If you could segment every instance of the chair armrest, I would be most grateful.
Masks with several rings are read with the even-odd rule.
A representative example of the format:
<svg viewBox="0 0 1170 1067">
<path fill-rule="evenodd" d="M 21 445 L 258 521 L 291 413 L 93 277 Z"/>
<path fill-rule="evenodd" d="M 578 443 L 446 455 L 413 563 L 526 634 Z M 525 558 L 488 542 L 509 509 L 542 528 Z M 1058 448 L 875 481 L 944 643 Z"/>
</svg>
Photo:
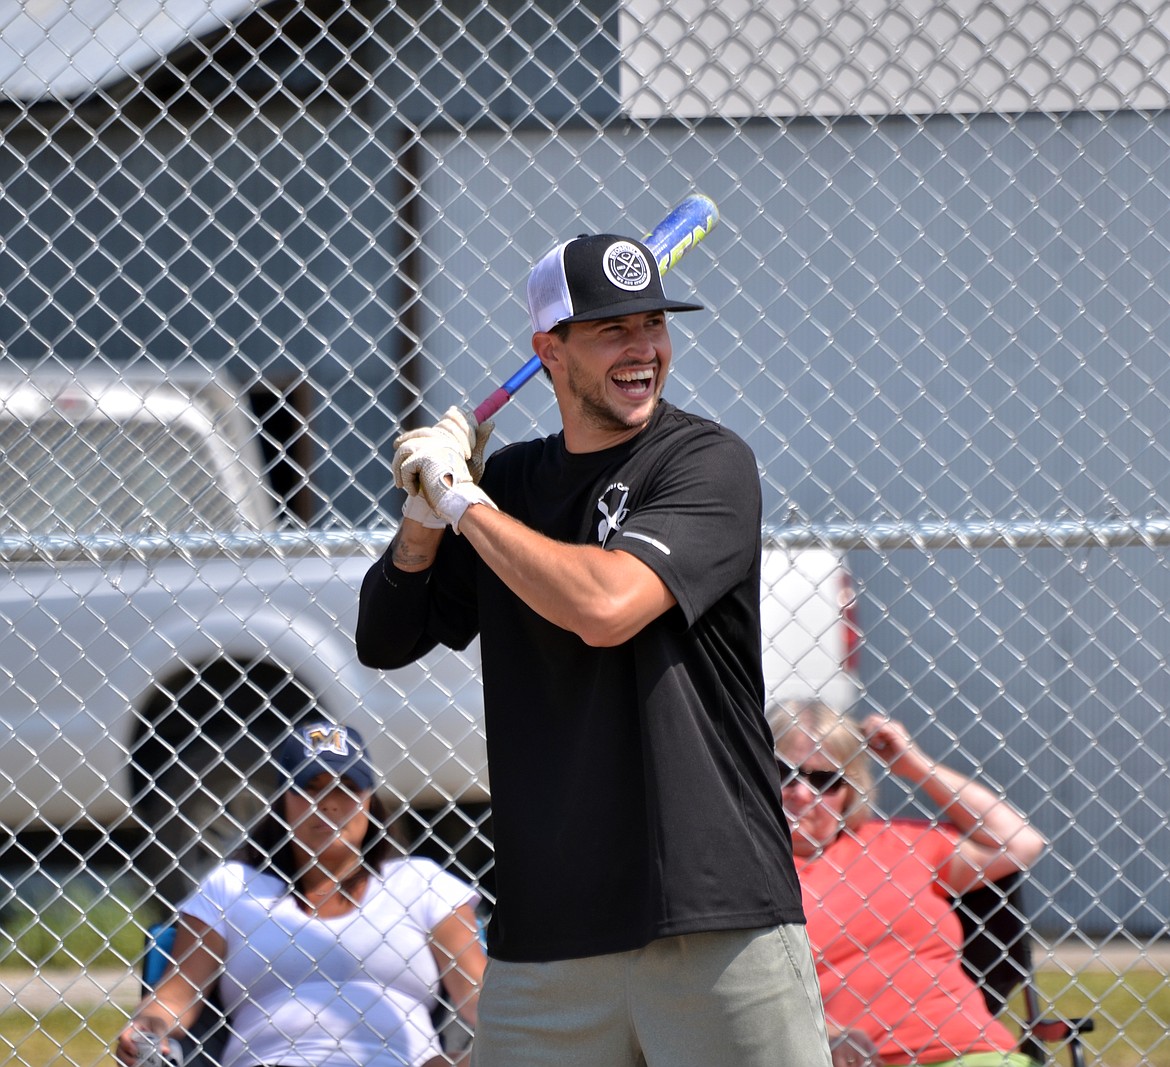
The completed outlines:
<svg viewBox="0 0 1170 1067">
<path fill-rule="evenodd" d="M 1094 1019 L 1087 1017 L 1067 1019 L 1063 1018 L 1055 1019 L 1039 1019 L 1033 1022 L 1028 1030 L 1030 1034 L 1041 1041 L 1050 1042 L 1058 1042 L 1078 1037 L 1080 1034 L 1094 1030 L 1095 1026 Z"/>
<path fill-rule="evenodd" d="M 1079 1018 L 1040 1018 L 1033 1021 L 1026 1030 L 1021 1050 L 1038 1060 L 1042 1051 L 1041 1044 L 1064 1044 L 1069 1054 L 1072 1067 L 1085 1067 L 1085 1056 L 1080 1034 L 1094 1030 L 1095 1024 L 1092 1018 L 1083 1017 Z"/>
</svg>

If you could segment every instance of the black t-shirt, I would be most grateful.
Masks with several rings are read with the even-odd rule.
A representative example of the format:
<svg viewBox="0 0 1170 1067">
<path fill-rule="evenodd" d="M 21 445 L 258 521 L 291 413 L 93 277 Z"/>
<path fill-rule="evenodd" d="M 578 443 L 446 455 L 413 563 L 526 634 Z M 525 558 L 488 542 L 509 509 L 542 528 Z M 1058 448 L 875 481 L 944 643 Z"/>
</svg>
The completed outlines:
<svg viewBox="0 0 1170 1067">
<path fill-rule="evenodd" d="M 392 641 L 416 643 L 412 656 L 439 642 L 460 649 L 480 633 L 496 856 L 497 903 L 487 935 L 490 955 L 515 962 L 566 959 L 627 950 L 668 935 L 804 921 L 763 703 L 760 633 L 760 486 L 754 456 L 742 440 L 714 423 L 661 403 L 646 430 L 630 441 L 599 453 L 570 454 L 560 435 L 503 448 L 490 457 L 481 484 L 503 511 L 552 538 L 630 552 L 655 570 L 679 603 L 619 648 L 594 648 L 531 611 L 481 562 L 466 540 L 448 532 L 426 585 L 423 632 L 409 636 L 374 604 L 387 596 L 389 564 L 375 566 L 363 592 L 363 626 Z"/>
</svg>

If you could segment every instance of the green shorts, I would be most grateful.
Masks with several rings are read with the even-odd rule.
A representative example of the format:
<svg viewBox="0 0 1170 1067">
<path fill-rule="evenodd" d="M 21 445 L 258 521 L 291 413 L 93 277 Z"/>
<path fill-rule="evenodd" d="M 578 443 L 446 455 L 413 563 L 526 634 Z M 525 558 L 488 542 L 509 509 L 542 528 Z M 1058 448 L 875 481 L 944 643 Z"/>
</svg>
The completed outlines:
<svg viewBox="0 0 1170 1067">
<path fill-rule="evenodd" d="M 1037 1067 L 1036 1062 L 1022 1052 L 982 1052 L 967 1054 L 953 1059 L 927 1065 L 920 1065 L 920 1067 Z"/>
<path fill-rule="evenodd" d="M 510 963 L 490 959 L 480 997 L 471 1067 L 778 1067 L 830 1067 L 822 1004 L 807 935 L 801 924 L 776 928 L 698 933 L 661 939 L 635 951 L 550 963 Z"/>
</svg>

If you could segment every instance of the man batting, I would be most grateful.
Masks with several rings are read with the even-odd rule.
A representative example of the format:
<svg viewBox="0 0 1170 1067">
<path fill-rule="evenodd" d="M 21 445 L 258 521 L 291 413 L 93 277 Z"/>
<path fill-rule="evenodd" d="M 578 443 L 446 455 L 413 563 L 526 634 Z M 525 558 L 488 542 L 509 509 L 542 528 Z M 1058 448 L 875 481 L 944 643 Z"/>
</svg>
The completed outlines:
<svg viewBox="0 0 1170 1067">
<path fill-rule="evenodd" d="M 761 493 L 754 455 L 735 434 L 660 399 L 673 358 L 666 313 L 702 310 L 665 297 L 659 267 L 644 244 L 605 233 L 568 240 L 537 262 L 527 282 L 533 349 L 551 380 L 564 428 L 554 436 L 501 448 L 482 462 L 489 429 L 452 408 L 436 426 L 402 435 L 392 464 L 409 497 L 392 545 L 363 581 L 356 640 L 362 663 L 388 669 L 405 666 L 440 643 L 459 650 L 480 635 L 496 855 L 497 903 L 488 930 L 489 961 L 473 1054 L 475 1067 L 828 1067 L 828 1045 L 763 701 L 760 625 Z"/>
</svg>

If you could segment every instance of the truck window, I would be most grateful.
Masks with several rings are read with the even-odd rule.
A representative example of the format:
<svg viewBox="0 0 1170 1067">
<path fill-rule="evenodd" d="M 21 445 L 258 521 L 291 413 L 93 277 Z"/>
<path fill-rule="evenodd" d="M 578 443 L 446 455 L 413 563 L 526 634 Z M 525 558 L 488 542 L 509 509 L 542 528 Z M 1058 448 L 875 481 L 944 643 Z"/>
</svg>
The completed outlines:
<svg viewBox="0 0 1170 1067">
<path fill-rule="evenodd" d="M 240 506 L 225 490 L 220 473 L 224 460 L 216 456 L 206 437 L 181 421 L 164 427 L 157 418 L 143 414 L 116 421 L 101 417 L 66 419 L 54 414 L 28 423 L 6 416 L 0 419 L 0 531 L 8 533 L 142 533 L 185 530 L 228 531 L 241 528 Z"/>
</svg>

